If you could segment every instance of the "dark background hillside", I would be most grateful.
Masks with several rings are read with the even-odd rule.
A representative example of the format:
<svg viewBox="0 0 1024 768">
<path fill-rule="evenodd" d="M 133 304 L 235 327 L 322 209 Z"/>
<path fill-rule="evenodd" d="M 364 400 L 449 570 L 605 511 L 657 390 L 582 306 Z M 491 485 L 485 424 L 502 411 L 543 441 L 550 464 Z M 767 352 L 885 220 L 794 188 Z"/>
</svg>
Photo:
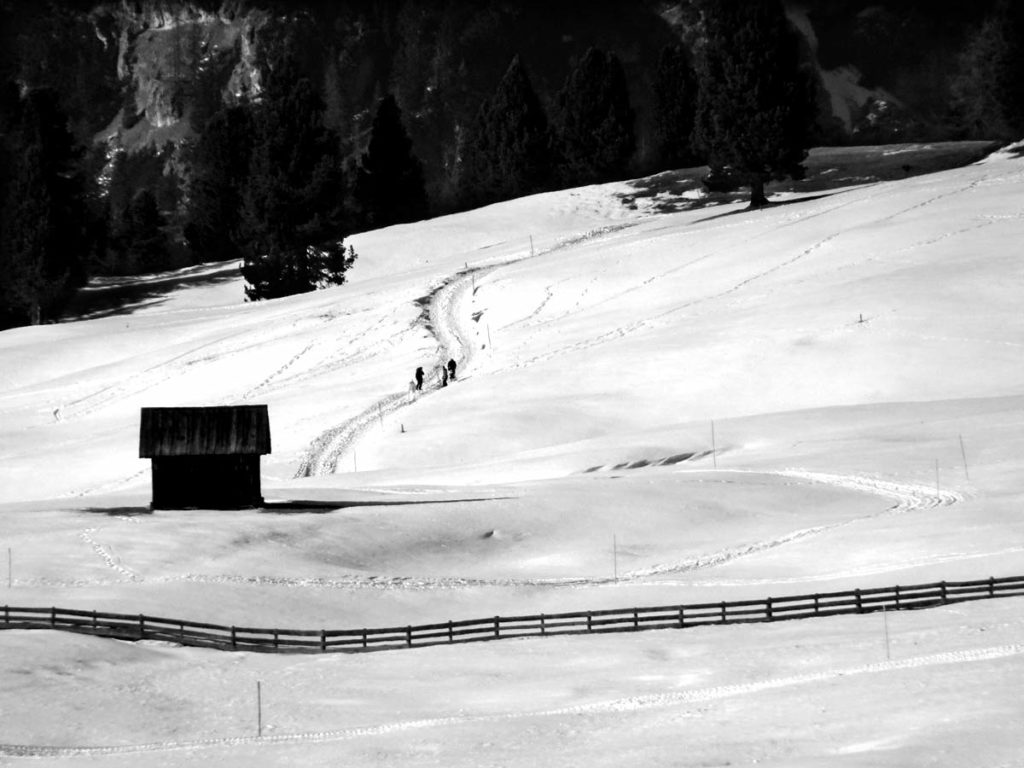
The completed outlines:
<svg viewBox="0 0 1024 768">
<path fill-rule="evenodd" d="M 248 110 L 286 77 L 310 83 L 303 109 L 316 116 L 318 134 L 309 144 L 336 153 L 319 184 L 340 185 L 340 203 L 317 218 L 350 231 L 397 218 L 368 210 L 358 188 L 378 107 L 390 95 L 389 130 L 406 167 L 386 169 L 387 143 L 377 144 L 377 199 L 386 173 L 421 181 L 426 195 L 407 210 L 434 215 L 528 191 L 652 173 L 704 162 L 685 137 L 672 137 L 673 126 L 693 115 L 688 101 L 697 99 L 684 71 L 702 57 L 702 0 L 566 0 L 544 3 L 521 0 L 369 0 L 285 2 L 266 0 L 94 2 L 0 0 L 0 82 L 6 83 L 5 111 L 29 90 L 49 89 L 78 149 L 68 151 L 56 177 L 73 179 L 91 209 L 75 233 L 81 250 L 72 275 L 132 273 L 233 256 L 217 239 L 215 211 L 195 211 L 204 194 L 226 195 L 225 185 L 249 186 L 250 153 L 259 149 Z M 1007 22 L 1014 4 L 1001 0 L 952 3 L 929 0 L 793 0 L 784 4 L 790 21 L 803 37 L 803 56 L 817 95 L 816 143 L 824 146 L 979 138 L 1016 139 L 1016 119 L 993 120 L 984 82 L 1009 76 L 987 64 L 1008 46 L 1021 55 Z M 580 85 L 576 96 L 565 91 L 587 61 L 612 82 L 624 81 L 626 94 L 620 96 L 618 154 L 598 169 L 566 163 L 548 178 L 506 185 L 470 178 L 473 166 L 493 165 L 495 135 L 542 135 L 565 107 L 601 85 Z M 511 110 L 519 98 L 539 102 L 511 129 L 485 110 Z M 3 151 L 20 152 L 10 132 Z M 538 164 L 550 161 L 537 143 Z"/>
</svg>

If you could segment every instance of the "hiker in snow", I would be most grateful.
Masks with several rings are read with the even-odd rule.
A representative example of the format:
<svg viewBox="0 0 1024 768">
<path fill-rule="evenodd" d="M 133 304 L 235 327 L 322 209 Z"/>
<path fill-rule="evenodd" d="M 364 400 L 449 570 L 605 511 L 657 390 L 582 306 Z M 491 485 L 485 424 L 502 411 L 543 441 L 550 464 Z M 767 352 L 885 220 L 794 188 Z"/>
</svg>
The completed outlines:
<svg viewBox="0 0 1024 768">
<path fill-rule="evenodd" d="M 415 373 L 415 389 L 421 392 L 423 383 L 424 376 L 423 367 L 417 367 Z"/>
<path fill-rule="evenodd" d="M 448 384 L 448 372 L 447 368 L 443 365 L 440 366 L 441 374 L 441 386 L 445 388 Z"/>
<path fill-rule="evenodd" d="M 456 363 L 454 359 L 450 359 L 447 364 L 448 374 L 451 381 L 455 381 L 456 377 Z"/>
</svg>

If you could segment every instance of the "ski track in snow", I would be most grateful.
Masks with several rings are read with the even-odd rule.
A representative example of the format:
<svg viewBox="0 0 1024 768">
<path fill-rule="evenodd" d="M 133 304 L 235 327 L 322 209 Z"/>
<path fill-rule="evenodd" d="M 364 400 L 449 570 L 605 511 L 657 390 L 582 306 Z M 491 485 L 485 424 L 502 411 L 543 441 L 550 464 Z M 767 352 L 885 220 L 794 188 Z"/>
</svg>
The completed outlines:
<svg viewBox="0 0 1024 768">
<path fill-rule="evenodd" d="M 546 249 L 516 256 L 488 265 L 464 269 L 432 289 L 425 327 L 435 338 L 438 346 L 437 357 L 439 365 L 451 358 L 456 360 L 457 372 L 463 375 L 471 368 L 475 350 L 472 340 L 471 320 L 461 311 L 461 303 L 478 279 L 501 267 L 526 259 L 544 255 L 634 226 L 640 222 L 635 221 L 603 227 L 563 239 Z M 342 456 L 353 449 L 358 441 L 377 420 L 415 402 L 418 398 L 441 389 L 440 377 L 436 370 L 427 370 L 422 393 L 401 392 L 389 394 L 371 404 L 357 415 L 321 433 L 307 449 L 294 476 L 298 478 L 334 473 Z"/>
<path fill-rule="evenodd" d="M 11 744 L 0 744 L 0 755 L 26 758 L 99 756 L 240 747 L 267 747 L 284 744 L 309 744 L 338 742 L 424 729 L 455 727 L 466 725 L 573 716 L 594 716 L 625 714 L 697 704 L 754 695 L 764 692 L 827 683 L 851 677 L 892 673 L 923 668 L 976 663 L 1012 658 L 1024 654 L 1024 644 L 1006 644 L 966 650 L 942 652 L 895 660 L 842 667 L 748 682 L 658 694 L 631 696 L 543 710 L 498 713 L 487 715 L 461 715 L 400 721 L 350 728 L 257 736 L 242 736 L 184 741 L 167 741 L 130 745 L 100 746 L 42 746 Z"/>
<path fill-rule="evenodd" d="M 661 587 L 674 586 L 726 586 L 793 583 L 854 577 L 889 572 L 893 567 L 879 567 L 789 579 L 678 581 L 667 580 L 662 577 L 709 569 L 841 528 L 877 518 L 933 509 L 962 502 L 963 494 L 949 490 L 937 490 L 928 486 L 890 481 L 865 476 L 832 474 L 795 469 L 772 471 L 730 469 L 712 470 L 682 469 L 676 473 L 741 474 L 782 477 L 880 496 L 897 502 L 880 511 L 824 525 L 790 531 L 770 538 L 723 549 L 680 561 L 659 564 L 619 574 L 617 578 L 601 577 L 506 578 L 502 579 L 465 577 L 428 577 L 393 575 L 348 575 L 337 577 L 278 577 L 266 575 L 203 574 L 187 573 L 153 578 L 153 583 L 186 582 L 213 584 L 235 584 L 313 589 L 429 591 L 474 588 L 511 588 L 530 587 L 575 588 L 637 586 Z M 1024 551 L 1024 546 L 1006 548 L 1000 552 L 951 554 L 916 562 L 900 562 L 899 568 Z M 143 581 L 142 576 L 116 562 L 85 534 L 81 534 L 112 567 L 135 581 Z M 81 580 L 68 585 L 82 585 Z"/>
<path fill-rule="evenodd" d="M 318 343 L 315 341 L 310 343 L 287 361 L 279 368 L 268 376 L 258 384 L 252 387 L 241 395 L 241 400 L 246 400 L 250 399 L 273 382 L 292 367 L 296 362 L 307 354 Z"/>
<path fill-rule="evenodd" d="M 82 497 L 98 493 L 114 491 L 132 484 L 137 480 L 150 472 L 150 468 L 148 467 L 128 475 L 117 479 L 104 482 L 100 484 L 72 490 L 58 495 L 57 498 Z"/>
<path fill-rule="evenodd" d="M 793 531 L 780 536 L 709 554 L 686 562 L 658 565 L 629 572 L 625 576 L 631 579 L 686 572 L 722 565 L 733 560 L 766 551 L 777 547 L 871 519 L 955 504 L 963 500 L 962 494 L 915 484 L 901 483 L 854 475 L 839 475 L 799 470 L 765 471 L 741 470 L 711 470 L 715 472 L 780 476 L 849 490 L 869 493 L 895 500 L 896 504 L 882 511 L 824 525 Z M 681 469 L 678 473 L 705 472 L 708 470 L 695 470 Z M 774 583 L 773 579 L 762 583 Z"/>
<path fill-rule="evenodd" d="M 99 530 L 93 527 L 79 533 L 79 537 L 88 544 L 90 545 L 93 550 L 105 563 L 110 568 L 121 574 L 131 581 L 141 581 L 142 579 L 132 570 L 122 565 L 119 558 L 115 558 L 112 553 L 93 538 L 92 534 Z"/>
<path fill-rule="evenodd" d="M 668 318 L 707 302 L 721 299 L 800 261 L 839 237 L 844 232 L 838 231 L 814 243 L 798 253 L 721 291 L 694 299 L 665 311 L 611 330 L 597 336 L 515 362 L 507 370 L 519 369 L 575 352 L 585 351 L 608 342 L 615 341 L 645 330 L 651 330 L 664 326 Z M 984 183 L 986 177 L 971 182 L 957 189 L 932 196 L 878 219 L 876 223 L 883 223 L 926 207 L 949 197 L 969 192 Z M 864 201 L 860 195 L 832 205 L 821 205 L 820 209 L 781 216 L 776 229 L 806 221 Z M 718 252 L 710 252 L 691 260 L 599 301 L 589 309 L 619 298 L 631 292 L 642 289 L 651 283 L 668 277 L 716 255 Z M 912 251 L 990 224 L 992 221 L 984 221 L 974 226 L 945 233 L 886 254 L 887 261 L 895 254 Z M 744 226 L 758 220 L 751 215 L 740 220 L 701 229 L 701 233 Z M 562 319 L 580 307 L 577 303 L 577 307 L 552 319 Z M 538 324 L 531 314 L 525 325 Z M 546 298 L 534 314 L 540 311 L 547 302 Z M 673 236 L 681 234 L 674 231 Z"/>
</svg>

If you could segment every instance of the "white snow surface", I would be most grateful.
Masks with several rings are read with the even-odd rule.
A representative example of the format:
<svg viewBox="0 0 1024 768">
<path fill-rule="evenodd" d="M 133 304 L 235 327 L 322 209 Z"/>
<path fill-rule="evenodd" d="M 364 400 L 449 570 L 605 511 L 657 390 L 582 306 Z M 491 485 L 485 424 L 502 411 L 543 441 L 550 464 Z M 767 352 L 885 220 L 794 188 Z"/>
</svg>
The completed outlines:
<svg viewBox="0 0 1024 768">
<path fill-rule="evenodd" d="M 1018 148 L 962 169 L 805 196 L 756 212 L 734 203 L 673 213 L 622 203 L 626 182 L 556 192 L 352 237 L 359 256 L 347 285 L 275 301 L 245 304 L 236 266 L 226 263 L 146 279 L 149 296 L 122 312 L 0 333 L 0 554 L 8 557 L 0 604 L 90 609 L 250 626 L 344 629 L 508 615 L 739 599 L 1024 573 L 1024 261 L 1024 163 Z M 1012 597 L 913 612 L 609 635 L 527 639 L 371 653 L 304 656 L 221 652 L 38 631 L 0 631 L 0 764 L 43 766 L 578 766 L 666 765 L 1023 766 L 1024 603 Z M 140 406 L 268 404 L 274 453 L 263 458 L 264 496 L 292 506 L 240 511 L 149 511 L 150 463 L 137 457 Z M 451 356 L 458 360 L 458 381 L 439 389 L 436 367 Z M 425 391 L 413 399 L 408 384 L 419 364 L 429 373 Z M 256 681 L 262 690 L 262 735 L 257 735 Z"/>
</svg>

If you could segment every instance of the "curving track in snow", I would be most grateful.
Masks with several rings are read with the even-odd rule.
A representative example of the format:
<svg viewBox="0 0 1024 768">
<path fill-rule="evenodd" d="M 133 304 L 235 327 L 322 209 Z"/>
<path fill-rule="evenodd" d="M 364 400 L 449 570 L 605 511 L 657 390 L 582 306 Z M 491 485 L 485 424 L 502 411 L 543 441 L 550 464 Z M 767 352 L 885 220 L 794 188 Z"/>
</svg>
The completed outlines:
<svg viewBox="0 0 1024 768">
<path fill-rule="evenodd" d="M 715 473 L 729 473 L 773 475 L 881 496 L 896 501 L 894 505 L 878 512 L 824 525 L 792 531 L 779 536 L 726 549 L 683 562 L 658 565 L 626 573 L 626 578 L 638 578 L 691 571 L 712 567 L 864 521 L 884 516 L 896 515 L 955 504 L 963 500 L 962 494 L 948 490 L 940 490 L 918 484 L 902 483 L 855 475 L 840 475 L 800 470 L 766 471 L 736 470 L 714 470 Z M 696 472 L 708 470 L 677 470 L 677 472 Z M 771 579 L 767 583 L 776 583 Z"/>
<path fill-rule="evenodd" d="M 1024 654 L 1024 644 L 1008 644 L 965 650 L 921 655 L 904 659 L 828 669 L 796 675 L 783 676 L 742 683 L 656 694 L 611 699 L 552 709 L 479 715 L 460 715 L 399 721 L 361 727 L 259 736 L 242 736 L 186 741 L 167 741 L 130 745 L 90 746 L 37 746 L 0 743 L 0 756 L 34 758 L 57 757 L 84 757 L 200 750 L 244 746 L 268 747 L 280 744 L 309 744 L 337 742 L 400 732 L 461 725 L 559 717 L 571 715 L 631 713 L 754 695 L 767 691 L 834 682 L 850 677 L 891 673 L 907 670 L 1000 660 Z"/>
<path fill-rule="evenodd" d="M 472 320 L 463 301 L 472 294 L 476 281 L 497 269 L 525 259 L 543 255 L 635 226 L 637 221 L 603 227 L 561 240 L 548 248 L 527 253 L 484 266 L 464 269 L 436 286 L 430 293 L 426 315 L 419 321 L 437 342 L 437 358 L 439 362 L 454 358 L 459 372 L 470 370 L 477 346 L 473 340 Z M 389 394 L 372 403 L 357 415 L 324 431 L 312 441 L 301 460 L 294 477 L 309 477 L 334 473 L 342 456 L 351 451 L 362 436 L 380 418 L 413 403 L 416 399 L 440 388 L 440 381 L 436 371 L 427 371 L 423 392 L 414 398 L 407 392 Z"/>
<path fill-rule="evenodd" d="M 473 588 L 509 588 L 532 587 L 557 588 L 588 588 L 600 586 L 641 586 L 664 587 L 678 584 L 688 586 L 727 586 L 758 584 L 806 583 L 807 578 L 728 581 L 710 580 L 696 584 L 691 580 L 675 582 L 665 577 L 702 571 L 861 522 L 882 517 L 928 510 L 958 503 L 964 499 L 961 493 L 910 483 L 901 483 L 864 476 L 830 474 L 803 470 L 763 471 L 725 469 L 721 470 L 675 470 L 686 473 L 772 475 L 880 496 L 895 503 L 878 511 L 825 525 L 789 531 L 770 538 L 745 543 L 674 562 L 662 563 L 620 574 L 616 577 L 513 578 L 499 579 L 451 576 L 445 577 L 395 575 L 346 575 L 332 578 L 316 577 L 279 577 L 266 575 L 208 574 L 188 573 L 158 577 L 152 581 L 221 584 L 264 585 L 302 589 L 434 591 Z M 143 576 L 117 562 L 89 535 L 97 529 L 90 529 L 80 535 L 111 568 L 133 581 L 144 581 Z M 1024 551 L 1024 546 L 1016 546 L 994 553 L 949 555 L 916 563 L 900 563 L 902 567 Z M 883 572 L 890 569 L 840 572 L 819 578 L 829 579 L 847 578 Z M 377 417 L 373 411 L 370 422 Z"/>
</svg>

